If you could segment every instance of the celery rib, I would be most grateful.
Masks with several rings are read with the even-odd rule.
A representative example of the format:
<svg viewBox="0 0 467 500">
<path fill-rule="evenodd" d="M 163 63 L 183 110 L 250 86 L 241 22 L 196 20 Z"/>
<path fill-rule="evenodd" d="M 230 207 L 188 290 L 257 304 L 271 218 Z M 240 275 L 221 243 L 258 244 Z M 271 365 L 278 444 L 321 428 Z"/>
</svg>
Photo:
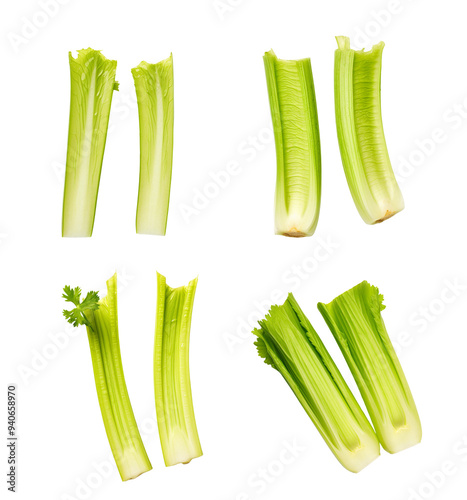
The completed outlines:
<svg viewBox="0 0 467 500">
<path fill-rule="evenodd" d="M 107 281 L 107 296 L 99 302 L 99 309 L 87 312 L 86 316 L 88 321 L 87 330 L 97 394 L 107 437 L 122 480 L 124 481 L 135 478 L 143 473 L 152 469 L 137 426 L 126 386 L 120 350 L 117 309 L 117 278 L 116 274 Z"/>
<path fill-rule="evenodd" d="M 404 209 L 404 201 L 391 166 L 384 134 L 381 111 L 381 77 L 383 41 L 376 45 L 368 52 L 351 50 L 349 37 L 337 37 L 338 48 L 335 53 L 335 107 L 337 132 L 342 161 L 348 185 L 356 207 L 364 221 L 369 225 L 384 221 Z"/>
<path fill-rule="evenodd" d="M 356 381 L 382 446 L 388 452 L 395 453 L 421 442 L 422 432 L 419 416 L 408 384 L 401 366 L 386 330 L 381 314 L 384 308 L 383 299 L 377 288 L 364 281 L 336 298 L 329 304 L 318 303 L 318 307 L 336 340 Z"/>
<path fill-rule="evenodd" d="M 144 61 L 132 70 L 136 91 L 138 105 L 140 134 L 140 173 L 136 220 L 136 232 L 140 234 L 165 235 L 168 215 L 172 170 L 173 148 L 174 107 L 173 62 L 171 54 L 170 57 L 156 64 L 149 64 Z"/>
<path fill-rule="evenodd" d="M 118 84 L 115 80 L 117 62 L 105 58 L 100 51 L 89 49 L 79 51 L 76 60 L 69 52 L 71 87 L 69 129 L 63 204 L 62 237 L 88 237 L 92 236 L 103 159 L 113 91 L 118 89 Z"/>
<path fill-rule="evenodd" d="M 379 443 L 371 426 L 318 335 L 290 293 L 283 306 L 272 306 L 265 319 L 259 322 L 260 327 L 252 332 L 258 337 L 255 343 L 259 355 L 282 375 L 329 447 L 341 464 L 347 469 L 357 473 L 379 456 Z"/>
<path fill-rule="evenodd" d="M 191 280 L 188 285 L 173 289 L 167 285 L 165 277 L 158 273 L 157 278 L 158 287 L 154 355 L 154 379 L 157 420 L 162 450 L 166 467 L 182 463 L 187 463 L 203 454 L 200 443 L 194 413 L 189 368 L 189 346 L 191 322 L 194 298 L 198 279 Z"/>
<path fill-rule="evenodd" d="M 281 235 L 295 237 L 311 236 L 314 232 L 318 222 L 321 192 L 321 161 L 319 132 L 315 93 L 310 60 L 280 60 L 272 50 L 264 54 L 264 60 L 276 149 L 277 167 L 275 202 L 275 233 Z"/>
</svg>

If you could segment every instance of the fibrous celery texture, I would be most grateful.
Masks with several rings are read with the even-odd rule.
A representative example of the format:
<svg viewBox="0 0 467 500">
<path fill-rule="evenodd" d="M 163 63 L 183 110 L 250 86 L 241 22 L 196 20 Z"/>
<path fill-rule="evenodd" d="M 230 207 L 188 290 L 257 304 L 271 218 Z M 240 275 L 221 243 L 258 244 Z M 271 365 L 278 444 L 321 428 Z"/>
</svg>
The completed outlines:
<svg viewBox="0 0 467 500">
<path fill-rule="evenodd" d="M 118 89 L 118 84 L 115 79 L 117 61 L 106 59 L 99 51 L 88 49 L 79 51 L 76 59 L 69 53 L 71 89 L 69 129 L 62 220 L 62 237 L 88 237 L 92 235 L 103 158 L 106 140 L 113 91 Z"/>
<path fill-rule="evenodd" d="M 379 443 L 371 426 L 344 380 L 318 335 L 300 308 L 292 294 L 290 294 L 282 306 L 272 306 L 266 318 L 259 322 L 260 328 L 252 331 L 258 338 L 256 344 L 259 355 L 282 375 L 298 399 L 331 450 L 342 465 L 351 472 L 358 472 L 378 457 L 380 452 Z"/>
<path fill-rule="evenodd" d="M 194 297 L 198 279 L 191 280 L 188 285 L 173 289 L 166 284 L 166 278 L 158 273 L 157 278 L 158 283 L 154 357 L 154 376 L 156 409 L 159 432 L 165 465 L 170 466 L 180 463 L 187 463 L 203 454 L 199 439 L 193 408 L 189 367 L 189 350 L 190 330 Z"/>
<path fill-rule="evenodd" d="M 275 232 L 279 235 L 295 237 L 311 236 L 315 231 L 319 217 L 321 193 L 321 164 L 320 141 L 315 93 L 310 59 L 292 60 L 280 60 L 272 50 L 264 54 L 264 60 L 275 141 L 277 165 L 275 201 Z"/>
<path fill-rule="evenodd" d="M 109 443 L 122 480 L 125 481 L 136 477 L 152 468 L 144 447 L 135 419 L 128 394 L 124 376 L 120 350 L 118 326 L 117 301 L 117 278 L 116 274 L 107 281 L 107 296 L 100 301 L 97 292 L 89 292 L 82 302 L 80 288 L 65 287 L 63 297 L 66 301 L 74 303 L 75 309 L 63 312 L 69 322 L 75 326 L 86 324 L 90 348 L 95 381 L 98 399 Z"/>
<path fill-rule="evenodd" d="M 156 64 L 149 64 L 143 61 L 136 67 L 132 69 L 135 84 L 139 114 L 140 138 L 140 174 L 136 221 L 136 232 L 142 234 L 165 235 L 168 215 L 172 170 L 173 144 L 174 110 L 173 62 L 171 57 Z"/>
<path fill-rule="evenodd" d="M 355 204 L 363 220 L 368 224 L 374 224 L 385 220 L 404 209 L 404 201 L 393 172 L 388 153 L 383 129 L 381 111 L 381 77 L 383 41 L 376 45 L 368 52 L 351 50 L 348 37 L 336 36 L 338 47 L 335 53 L 335 105 L 337 132 L 342 161 L 348 185 Z"/>
<path fill-rule="evenodd" d="M 422 435 L 420 420 L 410 389 L 385 327 L 381 314 L 384 308 L 382 296 L 377 288 L 365 281 L 334 299 L 330 304 L 319 303 L 318 307 L 336 340 L 356 381 L 373 423 L 379 440 L 386 451 L 393 453 L 403 450 L 420 442 Z"/>
</svg>

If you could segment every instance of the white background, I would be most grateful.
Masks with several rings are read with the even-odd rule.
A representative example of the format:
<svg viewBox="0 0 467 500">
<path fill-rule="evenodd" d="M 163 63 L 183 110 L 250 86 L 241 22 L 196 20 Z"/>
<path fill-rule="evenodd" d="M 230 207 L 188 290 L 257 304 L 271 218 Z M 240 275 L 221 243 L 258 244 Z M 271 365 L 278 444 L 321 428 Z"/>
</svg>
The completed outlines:
<svg viewBox="0 0 467 500">
<path fill-rule="evenodd" d="M 467 490 L 466 309 L 467 302 L 466 171 L 467 63 L 465 47 L 465 8 L 460 1 L 407 0 L 303 2 L 297 0 L 151 1 L 50 1 L 48 9 L 36 0 L 4 3 L 2 25 L 0 224 L 0 278 L 2 379 L 0 406 L 6 407 L 6 383 L 18 383 L 19 473 L 18 499 L 195 498 L 232 500 L 297 498 L 380 500 L 461 499 Z M 292 291 L 330 351 L 357 397 L 361 401 L 343 358 L 316 308 L 317 301 L 328 301 L 364 279 L 380 287 L 386 298 L 385 322 L 397 349 L 421 416 L 424 436 L 421 444 L 392 457 L 386 453 L 356 476 L 340 466 L 279 374 L 261 362 L 248 331 L 265 308 Z M 334 35 L 350 35 L 355 47 L 385 41 L 382 81 L 383 120 L 389 152 L 405 198 L 406 210 L 379 226 L 367 226 L 361 221 L 349 194 L 341 164 L 334 123 L 333 82 Z M 318 103 L 323 163 L 322 211 L 315 236 L 298 240 L 273 235 L 275 157 L 262 55 L 272 47 L 280 58 L 311 58 Z M 60 230 L 69 105 L 68 51 L 90 46 L 117 60 L 120 92 L 114 94 L 93 237 L 89 239 L 61 239 Z M 85 329 L 70 331 L 62 315 L 61 289 L 66 284 L 105 292 L 105 281 L 116 269 L 120 276 L 119 313 L 123 363 L 131 401 L 154 470 L 123 484 L 113 464 L 98 405 Z M 199 275 L 191 335 L 191 374 L 195 411 L 204 456 L 186 466 L 164 467 L 154 417 L 152 350 L 156 294 L 156 270 L 166 275 L 170 285 L 179 286 Z M 171 203 L 166 237 L 138 236 L 134 229 L 139 163 L 139 136 L 135 93 L 130 69 L 144 59 L 155 63 L 173 53 L 175 59 L 175 144 Z M 239 172 L 217 190 L 210 182 L 233 161 Z M 182 216 L 204 190 L 211 196 L 195 214 Z M 0 459 L 6 475 L 6 447 L 3 441 Z M 296 457 L 282 451 L 295 442 Z M 1 489 L 6 492 L 6 477 L 2 471 Z M 7 434 L 4 418 L 0 435 Z M 265 469 L 268 480 L 258 479 Z"/>
</svg>

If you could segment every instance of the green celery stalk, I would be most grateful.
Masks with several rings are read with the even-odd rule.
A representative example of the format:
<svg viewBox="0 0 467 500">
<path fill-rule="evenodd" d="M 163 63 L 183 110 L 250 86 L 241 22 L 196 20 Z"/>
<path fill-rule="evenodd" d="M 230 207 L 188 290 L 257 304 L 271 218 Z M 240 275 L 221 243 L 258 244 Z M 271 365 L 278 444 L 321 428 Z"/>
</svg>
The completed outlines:
<svg viewBox="0 0 467 500">
<path fill-rule="evenodd" d="M 66 301 L 71 302 L 75 305 L 75 309 L 63 312 L 68 321 L 75 326 L 82 324 L 86 325 L 99 404 L 108 440 L 122 480 L 126 481 L 152 469 L 151 464 L 146 453 L 135 419 L 131 405 L 125 381 L 120 350 L 118 326 L 117 301 L 117 274 L 107 281 L 107 296 L 100 301 L 97 292 L 89 292 L 81 303 L 81 289 L 65 287 L 63 297 Z"/>
<path fill-rule="evenodd" d="M 368 224 L 380 223 L 404 209 L 404 201 L 393 172 L 388 153 L 383 128 L 381 110 L 381 77 L 383 41 L 376 45 L 368 52 L 351 50 L 348 37 L 336 36 L 338 47 L 335 53 L 335 106 L 337 133 L 342 161 L 348 185 L 356 207 L 364 221 Z"/>
<path fill-rule="evenodd" d="M 71 88 L 69 128 L 63 205 L 62 230 L 62 237 L 88 237 L 92 235 L 104 152 L 106 140 L 113 91 L 118 89 L 118 84 L 115 80 L 117 62 L 106 58 L 98 51 L 89 48 L 79 51 L 76 59 L 69 53 Z"/>
<path fill-rule="evenodd" d="M 174 111 L 174 87 L 172 54 L 170 57 L 156 64 L 149 64 L 143 61 L 136 67 L 132 69 L 136 91 L 139 114 L 140 136 L 140 174 L 136 221 L 136 232 L 142 234 L 165 235 L 168 215 L 172 170 L 173 147 Z"/>
<path fill-rule="evenodd" d="M 279 235 L 295 237 L 311 236 L 315 231 L 319 217 L 321 193 L 321 158 L 318 119 L 314 86 L 310 59 L 292 60 L 280 60 L 272 50 L 264 54 L 264 61 L 272 120 L 274 130 L 277 165 L 275 203 L 275 232 Z"/>
<path fill-rule="evenodd" d="M 158 285 L 154 356 L 154 376 L 156 409 L 159 433 L 165 465 L 170 466 L 180 463 L 187 463 L 203 454 L 200 443 L 193 408 L 189 368 L 189 340 L 194 297 L 197 284 L 197 278 L 189 282 L 187 286 L 178 287 L 174 289 L 166 285 L 166 278 L 158 273 L 157 278 Z"/>
<path fill-rule="evenodd" d="M 260 328 L 252 331 L 258 338 L 255 343 L 259 355 L 282 375 L 333 453 L 342 465 L 350 471 L 357 473 L 378 457 L 380 452 L 379 443 L 371 426 L 318 335 L 300 308 L 291 292 L 282 306 L 272 306 L 266 318 L 259 322 Z"/>
<path fill-rule="evenodd" d="M 381 312 L 385 307 L 383 303 L 383 296 L 379 294 L 378 288 L 363 280 L 363 282 L 334 299 L 330 304 L 319 303 L 318 308 L 332 332 L 345 358 L 356 381 L 382 446 L 388 452 L 395 453 L 415 445 L 421 441 L 422 433 L 419 416 L 408 384 L 383 322 Z"/>
</svg>

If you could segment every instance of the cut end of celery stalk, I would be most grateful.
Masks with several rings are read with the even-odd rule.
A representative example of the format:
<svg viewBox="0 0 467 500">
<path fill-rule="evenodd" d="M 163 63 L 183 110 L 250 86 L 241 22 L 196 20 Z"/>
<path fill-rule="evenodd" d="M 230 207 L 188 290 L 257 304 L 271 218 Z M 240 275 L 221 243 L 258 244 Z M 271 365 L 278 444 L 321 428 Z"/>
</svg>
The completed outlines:
<svg viewBox="0 0 467 500">
<path fill-rule="evenodd" d="M 385 439 L 381 441 L 383 448 L 388 452 L 392 454 L 400 452 L 417 445 L 422 441 L 422 430 L 418 414 L 409 413 L 405 426 L 396 428 L 392 426 L 385 430 Z"/>
<path fill-rule="evenodd" d="M 351 472 L 358 473 L 369 465 L 380 456 L 380 447 L 379 442 L 370 435 L 365 434 L 360 436 L 361 441 L 359 446 L 352 450 L 347 450 L 339 452 L 337 458 L 344 467 Z"/>
<path fill-rule="evenodd" d="M 383 42 L 375 44 L 370 51 L 361 50 L 357 51 L 350 48 L 350 41 L 348 37 L 336 36 L 338 47 L 335 53 L 335 100 L 337 132 L 342 161 L 348 185 L 355 205 L 364 222 L 371 225 L 385 221 L 404 209 L 404 201 L 393 171 L 388 153 L 384 134 L 381 111 L 381 77 Z"/>
<path fill-rule="evenodd" d="M 375 225 L 377 223 L 380 223 L 394 216 L 398 212 L 387 210 L 386 211 L 385 215 L 381 218 L 375 221 Z"/>
<path fill-rule="evenodd" d="M 264 61 L 275 142 L 277 165 L 275 204 L 275 234 L 293 237 L 311 236 L 315 231 L 319 219 L 321 191 L 321 158 L 317 108 L 310 59 L 292 60 L 280 60 L 272 50 L 264 54 Z"/>
<path fill-rule="evenodd" d="M 358 53 L 363 53 L 368 54 L 372 52 L 382 52 L 385 46 L 385 42 L 381 41 L 373 46 L 370 50 L 367 51 L 363 48 L 359 50 L 355 50 L 351 49 L 350 42 L 350 38 L 346 36 L 335 36 L 338 46 L 338 50 L 347 50 Z"/>
<path fill-rule="evenodd" d="M 123 481 L 131 480 L 136 478 L 146 472 L 152 470 L 152 466 L 147 457 L 141 456 L 141 454 L 137 452 L 133 449 L 125 449 L 122 456 L 119 458 L 118 467 L 119 473 L 122 480 Z"/>
<path fill-rule="evenodd" d="M 299 238 L 309 236 L 303 232 L 298 230 L 298 229 L 294 227 L 289 230 L 290 231 L 284 232 L 276 232 L 276 234 L 295 238 Z"/>
<path fill-rule="evenodd" d="M 187 438 L 186 429 L 182 428 L 177 429 L 173 429 L 173 433 L 170 438 L 165 452 L 164 453 L 164 462 L 167 467 L 179 464 L 189 464 L 193 459 L 201 457 L 203 453 L 198 439 L 197 442 Z"/>
<path fill-rule="evenodd" d="M 138 106 L 140 133 L 140 173 L 136 220 L 136 230 L 137 234 L 158 235 L 166 235 L 166 230 L 169 206 L 172 170 L 173 150 L 174 104 L 173 58 L 171 53 L 170 57 L 156 64 L 150 64 L 144 61 L 131 70 L 134 77 Z"/>
<path fill-rule="evenodd" d="M 92 235 L 104 152 L 113 91 L 118 89 L 118 84 L 115 80 L 117 62 L 105 58 L 98 50 L 88 49 L 78 51 L 78 57 L 74 58 L 70 51 L 69 56 L 71 83 L 70 115 L 63 206 L 62 237 L 88 237 Z"/>
</svg>

